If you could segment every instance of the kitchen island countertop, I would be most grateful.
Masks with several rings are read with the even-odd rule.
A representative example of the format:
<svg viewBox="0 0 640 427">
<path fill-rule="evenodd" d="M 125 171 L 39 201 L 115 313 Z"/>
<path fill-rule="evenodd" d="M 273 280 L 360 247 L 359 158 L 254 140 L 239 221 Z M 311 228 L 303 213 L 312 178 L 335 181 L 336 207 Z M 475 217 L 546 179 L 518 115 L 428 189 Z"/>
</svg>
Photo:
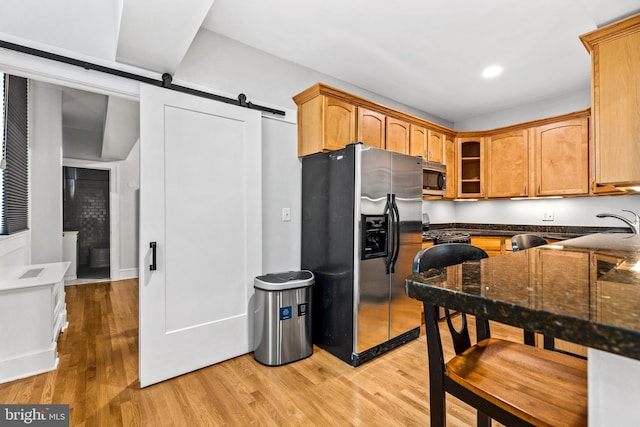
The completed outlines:
<svg viewBox="0 0 640 427">
<path fill-rule="evenodd" d="M 406 279 L 406 292 L 410 297 L 444 307 L 462 311 L 611 353 L 640 360 L 640 235 L 614 233 L 608 234 L 600 233 L 585 236 L 527 250 L 437 270 L 411 275 Z"/>
</svg>

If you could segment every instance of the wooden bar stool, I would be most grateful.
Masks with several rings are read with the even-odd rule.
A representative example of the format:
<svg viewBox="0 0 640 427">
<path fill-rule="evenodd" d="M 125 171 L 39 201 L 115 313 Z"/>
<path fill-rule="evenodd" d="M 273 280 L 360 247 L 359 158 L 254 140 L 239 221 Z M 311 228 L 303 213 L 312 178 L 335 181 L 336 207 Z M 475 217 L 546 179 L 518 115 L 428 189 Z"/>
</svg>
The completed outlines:
<svg viewBox="0 0 640 427">
<path fill-rule="evenodd" d="M 434 318 L 436 307 L 424 301 L 428 356 L 430 388 L 430 415 L 432 427 L 446 426 L 445 398 L 448 393 L 477 408 L 477 426 L 490 426 L 492 419 L 508 426 L 587 426 L 587 365 L 585 360 L 519 343 L 491 338 L 487 319 L 477 318 L 478 332 L 478 344 L 471 345 L 465 314 L 462 312 L 462 325 L 459 331 L 451 323 L 449 310 L 445 310 L 448 327 L 453 339 L 456 355 L 445 364 L 439 326 Z M 424 249 L 417 254 L 413 264 L 414 272 L 426 271 L 432 268 L 438 269 L 470 260 L 479 260 L 487 256 L 482 249 L 466 244 L 439 245 Z"/>
</svg>

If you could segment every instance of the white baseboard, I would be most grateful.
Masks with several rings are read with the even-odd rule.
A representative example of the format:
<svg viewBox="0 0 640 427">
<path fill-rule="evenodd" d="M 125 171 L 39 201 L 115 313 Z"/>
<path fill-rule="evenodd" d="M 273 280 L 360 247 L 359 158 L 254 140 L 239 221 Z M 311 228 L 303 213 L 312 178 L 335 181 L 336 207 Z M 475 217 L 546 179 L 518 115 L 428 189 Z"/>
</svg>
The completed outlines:
<svg viewBox="0 0 640 427">
<path fill-rule="evenodd" d="M 122 280 L 127 279 L 138 278 L 139 276 L 139 269 L 137 268 L 130 268 L 128 269 L 121 269 L 120 271 L 120 275 L 119 279 Z"/>
<path fill-rule="evenodd" d="M 57 347 L 57 343 L 53 343 L 51 347 L 47 350 L 35 353 L 26 354 L 22 356 L 10 359 L 0 360 L 0 383 L 4 383 L 54 370 L 58 367 Z"/>
</svg>

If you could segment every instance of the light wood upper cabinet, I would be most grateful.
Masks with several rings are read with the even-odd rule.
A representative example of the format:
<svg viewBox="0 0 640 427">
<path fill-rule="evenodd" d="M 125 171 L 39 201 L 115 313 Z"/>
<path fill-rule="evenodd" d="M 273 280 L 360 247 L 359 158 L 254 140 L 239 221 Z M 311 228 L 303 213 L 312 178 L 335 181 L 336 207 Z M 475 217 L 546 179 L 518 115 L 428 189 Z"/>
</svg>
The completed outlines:
<svg viewBox="0 0 640 427">
<path fill-rule="evenodd" d="M 446 193 L 444 197 L 449 199 L 453 199 L 457 197 L 457 178 L 456 145 L 454 137 L 450 135 L 444 134 L 443 161 L 446 166 L 447 175 L 446 186 Z"/>
<path fill-rule="evenodd" d="M 445 164 L 447 168 L 447 181 L 445 198 L 493 198 L 571 195 L 593 195 L 617 190 L 610 185 L 602 185 L 590 191 L 590 181 L 595 175 L 593 156 L 594 150 L 590 143 L 590 110 L 585 110 L 492 130 L 473 132 L 458 132 L 330 87 L 319 82 L 292 98 L 298 106 L 298 155 L 303 156 L 324 151 L 338 150 L 358 140 L 369 146 L 421 157 L 425 160 Z"/>
<path fill-rule="evenodd" d="M 358 111 L 357 140 L 363 144 L 377 148 L 385 149 L 386 125 L 386 118 L 384 114 L 371 110 L 362 107 L 358 107 Z"/>
<path fill-rule="evenodd" d="M 483 155 L 484 143 L 484 137 L 465 137 L 463 138 L 458 138 L 457 147 L 458 157 L 458 168 L 457 175 L 458 179 L 457 186 L 457 193 L 459 198 L 484 198 L 484 153 Z"/>
<path fill-rule="evenodd" d="M 589 193 L 588 176 L 588 118 L 578 118 L 570 120 L 556 122 L 535 128 L 535 196 L 575 195 Z"/>
<path fill-rule="evenodd" d="M 444 163 L 443 151 L 444 143 L 444 134 L 422 126 L 411 124 L 410 127 L 410 147 L 409 154 L 422 156 L 423 160 L 439 163 Z"/>
<path fill-rule="evenodd" d="M 631 17 L 581 36 L 581 40 L 591 54 L 592 73 L 591 90 L 595 161 L 595 180 L 598 184 L 631 185 L 640 183 L 640 13 Z"/>
<path fill-rule="evenodd" d="M 427 156 L 427 160 L 432 162 L 443 163 L 443 153 L 444 137 L 443 133 L 434 131 L 429 128 L 427 136 L 428 141 Z"/>
<path fill-rule="evenodd" d="M 487 137 L 485 150 L 487 162 L 486 179 L 487 197 L 491 198 L 512 197 L 524 197 L 528 195 L 529 168 L 529 129 L 520 129 Z"/>
<path fill-rule="evenodd" d="M 355 141 L 356 131 L 356 107 L 347 102 L 324 95 L 319 95 L 303 103 L 298 106 L 298 155 L 303 156 L 323 151 L 328 151 L 340 149 Z"/>
<path fill-rule="evenodd" d="M 427 134 L 427 128 L 425 127 L 413 124 L 410 124 L 410 145 L 409 154 L 415 156 L 421 156 L 423 160 L 427 160 L 428 155 Z"/>
<path fill-rule="evenodd" d="M 387 117 L 386 122 L 386 147 L 385 145 L 386 150 L 407 154 L 409 153 L 410 127 L 410 123 L 391 117 Z"/>
<path fill-rule="evenodd" d="M 433 161 L 442 161 L 442 133 L 454 131 L 431 122 L 375 103 L 321 83 L 317 83 L 292 97 L 298 108 L 298 156 L 300 157 L 324 151 L 338 150 L 351 143 L 358 142 L 374 147 L 422 157 L 428 159 L 428 141 L 430 132 L 433 147 L 438 144 L 436 148 L 432 148 Z"/>
</svg>

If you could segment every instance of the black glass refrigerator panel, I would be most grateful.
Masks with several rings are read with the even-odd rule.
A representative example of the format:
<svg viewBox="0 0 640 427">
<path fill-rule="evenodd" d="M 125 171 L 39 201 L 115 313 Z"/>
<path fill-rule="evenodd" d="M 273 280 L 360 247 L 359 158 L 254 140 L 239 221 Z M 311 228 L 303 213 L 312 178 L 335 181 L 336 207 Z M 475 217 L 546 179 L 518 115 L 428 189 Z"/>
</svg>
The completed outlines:
<svg viewBox="0 0 640 427">
<path fill-rule="evenodd" d="M 302 158 L 302 233 L 301 266 L 315 274 L 315 283 L 313 287 L 313 342 L 317 345 L 343 360 L 349 361 L 353 352 L 353 307 L 354 235 L 353 220 L 355 188 L 353 184 L 355 172 L 354 150 L 341 150 L 330 153 L 319 153 Z"/>
</svg>

